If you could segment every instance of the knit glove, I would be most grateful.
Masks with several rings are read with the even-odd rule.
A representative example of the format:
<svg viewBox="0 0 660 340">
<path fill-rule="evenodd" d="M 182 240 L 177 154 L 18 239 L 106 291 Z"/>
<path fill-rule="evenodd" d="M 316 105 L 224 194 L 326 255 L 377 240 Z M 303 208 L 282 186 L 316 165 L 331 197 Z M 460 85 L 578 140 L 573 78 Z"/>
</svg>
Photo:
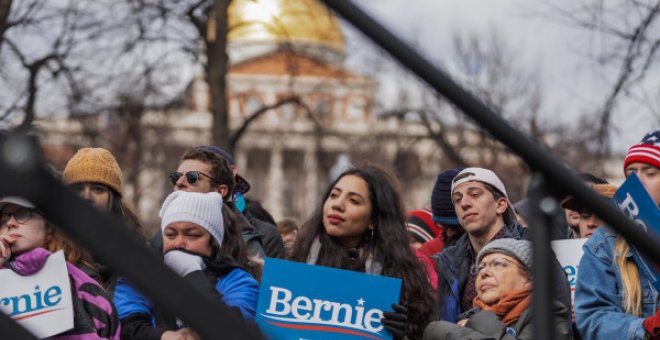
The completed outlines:
<svg viewBox="0 0 660 340">
<path fill-rule="evenodd" d="M 381 321 L 385 329 L 389 331 L 393 336 L 394 339 L 402 339 L 406 335 L 407 329 L 408 312 L 407 308 L 401 305 L 397 304 L 391 304 L 395 312 L 384 312 Z"/>
<path fill-rule="evenodd" d="M 658 310 L 655 315 L 646 318 L 643 322 L 643 326 L 646 332 L 652 336 L 652 339 L 660 339 L 660 310 Z"/>
<path fill-rule="evenodd" d="M 183 277 L 192 272 L 200 270 L 204 270 L 206 266 L 203 261 L 202 257 L 178 250 L 173 250 L 168 252 L 164 256 L 164 263 L 171 269 L 180 276 Z"/>
</svg>

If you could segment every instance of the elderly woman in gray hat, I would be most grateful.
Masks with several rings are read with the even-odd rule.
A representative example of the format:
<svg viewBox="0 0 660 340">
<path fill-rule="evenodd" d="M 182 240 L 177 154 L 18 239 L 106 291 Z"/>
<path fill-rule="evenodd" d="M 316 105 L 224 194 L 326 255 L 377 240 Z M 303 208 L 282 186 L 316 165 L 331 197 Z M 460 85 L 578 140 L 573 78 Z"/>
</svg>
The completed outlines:
<svg viewBox="0 0 660 340">
<path fill-rule="evenodd" d="M 457 324 L 444 321 L 433 322 L 426 328 L 423 339 L 427 340 L 436 339 L 532 339 L 532 310 L 531 306 L 532 298 L 532 281 L 530 269 L 532 265 L 532 250 L 531 243 L 525 240 L 505 239 L 497 239 L 486 245 L 478 254 L 475 269 L 477 274 L 476 281 L 477 297 L 473 301 L 474 308 L 462 314 Z M 554 320 L 556 339 L 571 339 L 567 321 L 569 317 L 569 313 L 566 307 L 558 301 L 554 301 Z"/>
</svg>

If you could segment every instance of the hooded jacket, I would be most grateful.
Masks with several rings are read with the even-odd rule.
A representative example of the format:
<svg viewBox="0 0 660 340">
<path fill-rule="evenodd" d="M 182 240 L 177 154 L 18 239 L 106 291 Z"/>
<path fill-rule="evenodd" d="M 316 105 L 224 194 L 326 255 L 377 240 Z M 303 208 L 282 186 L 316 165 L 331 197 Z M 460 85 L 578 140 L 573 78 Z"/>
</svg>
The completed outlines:
<svg viewBox="0 0 660 340">
<path fill-rule="evenodd" d="M 284 258 L 285 253 L 285 249 L 283 241 L 276 226 L 268 222 L 259 219 L 248 212 L 245 216 L 250 224 L 252 225 L 255 230 L 261 237 L 263 245 L 263 250 L 266 257 L 280 258 Z"/>
</svg>

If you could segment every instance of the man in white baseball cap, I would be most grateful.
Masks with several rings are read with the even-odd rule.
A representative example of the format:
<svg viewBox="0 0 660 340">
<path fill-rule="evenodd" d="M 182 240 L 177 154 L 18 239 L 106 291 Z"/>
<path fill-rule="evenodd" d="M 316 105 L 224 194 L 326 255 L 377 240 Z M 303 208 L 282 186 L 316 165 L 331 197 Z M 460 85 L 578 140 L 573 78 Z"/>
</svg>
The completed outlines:
<svg viewBox="0 0 660 340">
<path fill-rule="evenodd" d="M 509 200 L 504 185 L 497 175 L 490 170 L 481 168 L 466 168 L 457 175 L 453 180 L 451 189 L 453 201 L 458 215 L 458 209 L 455 199 L 464 196 L 469 190 L 466 188 L 478 187 L 482 187 L 492 193 L 496 203 L 500 204 L 505 211 L 499 213 L 502 217 L 503 222 L 506 224 L 514 223 L 517 219 L 513 206 Z M 472 185 L 465 185 L 463 184 L 472 182 Z M 459 221 L 462 225 L 461 217 L 459 215 Z M 476 184 L 480 183 L 483 185 Z"/>
</svg>

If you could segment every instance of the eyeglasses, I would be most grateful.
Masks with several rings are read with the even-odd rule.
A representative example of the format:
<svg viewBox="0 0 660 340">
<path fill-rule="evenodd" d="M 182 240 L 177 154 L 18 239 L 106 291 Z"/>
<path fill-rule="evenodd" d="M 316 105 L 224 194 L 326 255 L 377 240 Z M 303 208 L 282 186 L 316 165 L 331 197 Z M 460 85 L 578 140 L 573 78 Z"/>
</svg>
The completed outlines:
<svg viewBox="0 0 660 340">
<path fill-rule="evenodd" d="M 0 227 L 4 227 L 8 222 L 12 216 L 13 216 L 17 223 L 22 224 L 27 223 L 31 219 L 33 215 L 38 215 L 34 210 L 26 208 L 21 208 L 13 212 L 9 213 L 4 212 L 0 213 Z"/>
<path fill-rule="evenodd" d="M 186 180 L 189 184 L 193 184 L 197 182 L 201 176 L 207 177 L 209 180 L 213 181 L 213 178 L 211 176 L 207 175 L 200 171 L 189 171 L 185 173 L 177 172 L 171 172 L 169 175 L 172 184 L 175 186 L 180 177 L 185 175 L 186 179 Z"/>
<path fill-rule="evenodd" d="M 488 268 L 490 268 L 495 271 L 500 271 L 507 268 L 512 265 L 526 272 L 527 270 L 523 267 L 510 260 L 499 257 L 487 262 L 482 261 L 478 266 L 472 266 L 472 274 L 478 275 Z"/>
</svg>

